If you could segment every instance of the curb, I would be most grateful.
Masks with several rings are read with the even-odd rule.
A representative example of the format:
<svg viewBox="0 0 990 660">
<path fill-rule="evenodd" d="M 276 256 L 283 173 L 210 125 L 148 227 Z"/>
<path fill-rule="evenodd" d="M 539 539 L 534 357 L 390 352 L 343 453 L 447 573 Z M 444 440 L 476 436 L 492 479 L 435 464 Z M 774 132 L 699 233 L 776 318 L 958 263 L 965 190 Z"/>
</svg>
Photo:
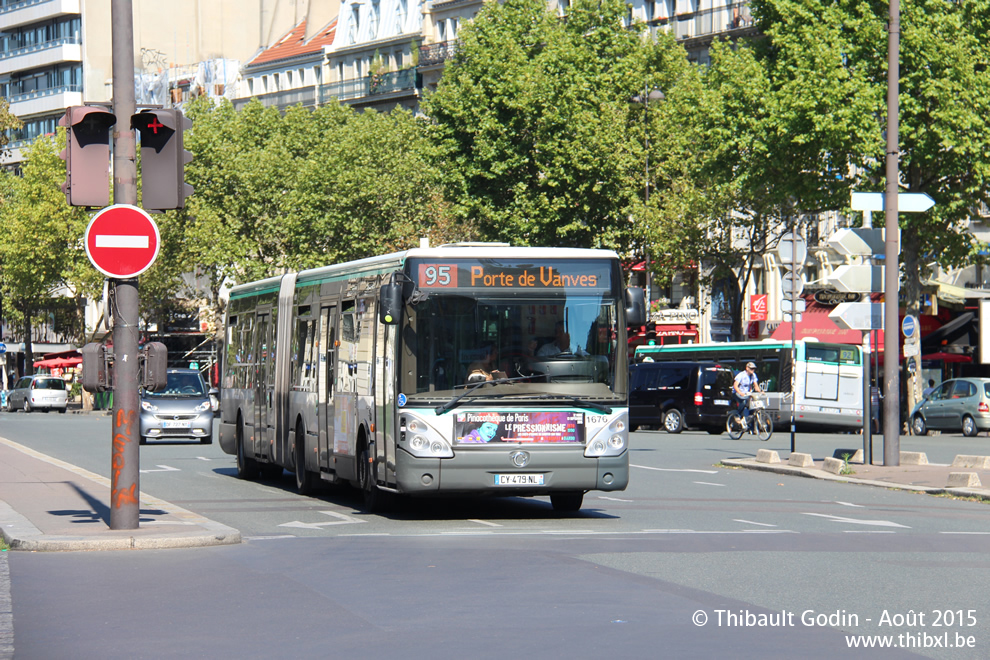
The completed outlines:
<svg viewBox="0 0 990 660">
<path fill-rule="evenodd" d="M 242 542 L 240 530 L 219 523 L 155 497 L 142 493 L 140 497 L 140 506 L 159 510 L 178 518 L 184 525 L 200 527 L 197 531 L 160 533 L 150 532 L 135 534 L 133 530 L 107 530 L 96 535 L 46 535 L 27 518 L 12 508 L 4 501 L 0 499 L 0 534 L 11 550 L 26 551 L 61 551 L 126 550 L 183 548 L 238 544 Z M 109 489 L 111 485 L 110 480 L 102 476 L 0 437 L 3 443 L 28 455 L 69 471 L 80 477 L 96 483 Z M 148 526 L 138 529 L 149 530 Z"/>
<path fill-rule="evenodd" d="M 792 476 L 797 476 L 837 482 L 919 492 L 933 495 L 946 494 L 962 497 L 974 497 L 990 502 L 990 491 L 982 489 L 947 487 L 943 488 L 920 486 L 875 480 L 865 479 L 839 475 L 834 475 L 821 469 L 811 468 L 793 467 L 783 463 L 777 464 L 757 463 L 754 459 L 723 459 L 721 463 L 728 466 L 748 469 Z"/>
</svg>

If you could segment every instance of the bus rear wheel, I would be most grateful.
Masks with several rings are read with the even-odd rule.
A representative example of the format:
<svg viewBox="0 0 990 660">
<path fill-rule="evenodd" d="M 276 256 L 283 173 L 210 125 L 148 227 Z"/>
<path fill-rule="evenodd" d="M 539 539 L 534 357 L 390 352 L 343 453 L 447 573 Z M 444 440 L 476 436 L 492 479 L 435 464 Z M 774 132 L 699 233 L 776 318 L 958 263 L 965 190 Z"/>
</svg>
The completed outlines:
<svg viewBox="0 0 990 660">
<path fill-rule="evenodd" d="M 295 480 L 297 491 L 302 495 L 309 495 L 315 488 L 315 481 L 313 473 L 306 470 L 305 463 L 305 434 L 300 423 L 297 428 L 294 447 Z"/>
<path fill-rule="evenodd" d="M 550 495 L 551 503 L 555 512 L 566 513 L 579 511 L 583 502 L 584 492 L 577 492 L 575 493 L 554 493 Z"/>
<path fill-rule="evenodd" d="M 239 419 L 237 424 L 235 440 L 236 448 L 236 462 L 237 476 L 242 479 L 249 480 L 253 480 L 257 478 L 259 474 L 259 465 L 254 459 L 246 456 L 244 446 L 244 439 L 243 422 Z"/>
</svg>

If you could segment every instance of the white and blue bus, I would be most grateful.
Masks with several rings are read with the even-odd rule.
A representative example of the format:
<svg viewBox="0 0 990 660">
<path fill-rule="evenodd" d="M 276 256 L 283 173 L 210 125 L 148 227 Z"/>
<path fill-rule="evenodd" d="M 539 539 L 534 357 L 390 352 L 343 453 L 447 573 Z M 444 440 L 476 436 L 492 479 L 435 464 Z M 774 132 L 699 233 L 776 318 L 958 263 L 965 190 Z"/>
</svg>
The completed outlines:
<svg viewBox="0 0 990 660">
<path fill-rule="evenodd" d="M 628 482 L 628 366 L 625 351 L 627 322 L 644 322 L 642 291 L 625 288 L 618 256 L 612 251 L 556 248 L 514 248 L 498 244 L 460 244 L 417 249 L 284 275 L 233 287 L 227 309 L 219 438 L 223 451 L 236 455 L 239 477 L 281 476 L 283 468 L 295 473 L 298 490 L 308 493 L 319 481 L 348 483 L 363 490 L 368 509 L 379 509 L 390 494 L 421 496 L 450 494 L 548 496 L 555 510 L 579 510 L 585 492 L 623 490 Z M 487 364 L 487 376 L 468 378 L 479 362 Z"/>
<path fill-rule="evenodd" d="M 795 341 L 795 357 L 792 363 L 792 345 L 790 341 L 759 341 L 694 344 L 646 345 L 635 348 L 634 361 L 682 361 L 687 360 L 713 362 L 730 367 L 736 372 L 741 371 L 747 362 L 755 362 L 761 388 L 771 394 L 770 398 L 778 421 L 789 423 L 791 411 L 791 376 L 795 375 L 793 405 L 795 422 L 805 428 L 812 427 L 834 430 L 852 430 L 863 426 L 864 404 L 864 367 L 861 348 L 855 345 L 828 343 L 805 339 Z"/>
</svg>

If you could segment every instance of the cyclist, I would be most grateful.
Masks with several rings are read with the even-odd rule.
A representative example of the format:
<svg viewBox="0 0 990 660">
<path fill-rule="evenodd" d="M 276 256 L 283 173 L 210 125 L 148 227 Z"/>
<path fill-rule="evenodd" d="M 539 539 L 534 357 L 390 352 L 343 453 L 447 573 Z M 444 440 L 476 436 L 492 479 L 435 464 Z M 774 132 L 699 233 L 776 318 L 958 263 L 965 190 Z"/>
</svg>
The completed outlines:
<svg viewBox="0 0 990 660">
<path fill-rule="evenodd" d="M 736 375 L 733 385 L 733 390 L 738 399 L 737 408 L 741 418 L 744 428 L 748 428 L 748 418 L 752 411 L 750 409 L 748 405 L 749 399 L 753 392 L 762 392 L 758 380 L 756 373 L 756 364 L 752 362 L 748 362 L 743 370 Z"/>
</svg>

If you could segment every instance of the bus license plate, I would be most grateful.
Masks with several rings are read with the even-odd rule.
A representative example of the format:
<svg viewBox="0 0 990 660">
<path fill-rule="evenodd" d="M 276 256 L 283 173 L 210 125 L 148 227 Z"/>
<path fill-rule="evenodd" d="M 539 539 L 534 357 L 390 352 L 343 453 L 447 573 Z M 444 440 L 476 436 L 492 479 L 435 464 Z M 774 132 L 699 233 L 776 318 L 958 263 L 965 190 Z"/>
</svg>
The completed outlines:
<svg viewBox="0 0 990 660">
<path fill-rule="evenodd" d="M 544 485 L 544 474 L 494 474 L 494 485 L 499 486 L 513 486 Z"/>
<path fill-rule="evenodd" d="M 187 421 L 162 421 L 162 427 L 166 429 L 187 429 L 191 427 L 191 422 Z"/>
<path fill-rule="evenodd" d="M 841 410 L 837 408 L 833 408 L 823 407 L 819 409 L 822 413 L 833 414 L 841 414 Z"/>
</svg>

